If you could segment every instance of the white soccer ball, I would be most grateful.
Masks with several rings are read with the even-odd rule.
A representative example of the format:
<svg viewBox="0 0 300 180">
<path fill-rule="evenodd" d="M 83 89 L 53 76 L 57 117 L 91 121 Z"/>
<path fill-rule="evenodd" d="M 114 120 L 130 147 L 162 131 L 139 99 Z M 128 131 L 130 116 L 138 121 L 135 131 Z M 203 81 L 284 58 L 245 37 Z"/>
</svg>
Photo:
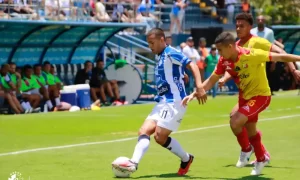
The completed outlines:
<svg viewBox="0 0 300 180">
<path fill-rule="evenodd" d="M 112 170 L 115 176 L 115 177 L 120 178 L 126 178 L 130 177 L 130 176 L 132 172 L 126 167 L 122 167 L 121 169 L 119 165 L 124 164 L 126 164 L 130 159 L 126 157 L 119 157 L 113 161 L 112 164 Z"/>
<path fill-rule="evenodd" d="M 72 106 L 69 110 L 71 112 L 75 112 L 80 111 L 80 107 L 76 106 Z"/>
</svg>

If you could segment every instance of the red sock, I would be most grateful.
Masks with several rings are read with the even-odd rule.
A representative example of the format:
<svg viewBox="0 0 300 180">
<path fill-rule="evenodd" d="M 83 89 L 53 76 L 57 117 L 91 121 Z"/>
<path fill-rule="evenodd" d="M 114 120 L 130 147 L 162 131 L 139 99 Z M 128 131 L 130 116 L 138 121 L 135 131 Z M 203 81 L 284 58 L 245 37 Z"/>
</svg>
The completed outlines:
<svg viewBox="0 0 300 180">
<path fill-rule="evenodd" d="M 251 148 L 248 136 L 247 131 L 245 127 L 243 127 L 242 132 L 240 134 L 236 135 L 237 139 L 238 142 L 241 147 L 242 151 L 245 152 L 250 152 L 251 150 Z"/>
<path fill-rule="evenodd" d="M 261 141 L 261 135 L 262 134 L 258 133 L 256 135 L 249 138 L 250 140 L 250 142 L 254 149 L 255 155 L 257 159 L 257 162 L 261 162 L 265 160 L 265 149 Z"/>
<path fill-rule="evenodd" d="M 266 153 L 266 149 L 264 145 L 262 143 L 262 147 L 265 154 Z M 262 135 L 261 131 L 258 131 L 258 133 L 260 136 L 261 138 L 262 136 Z"/>
</svg>

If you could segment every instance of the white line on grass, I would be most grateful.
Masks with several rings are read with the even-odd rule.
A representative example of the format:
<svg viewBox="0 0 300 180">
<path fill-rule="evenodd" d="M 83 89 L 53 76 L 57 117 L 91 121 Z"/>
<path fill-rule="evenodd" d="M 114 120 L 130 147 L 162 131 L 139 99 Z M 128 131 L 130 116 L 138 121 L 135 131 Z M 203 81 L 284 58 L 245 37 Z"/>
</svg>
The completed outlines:
<svg viewBox="0 0 300 180">
<path fill-rule="evenodd" d="M 85 146 L 103 144 L 114 143 L 119 142 L 123 142 L 133 140 L 138 138 L 136 137 L 132 137 L 128 138 L 125 138 L 113 140 L 103 141 L 94 142 L 75 144 L 59 146 L 55 146 L 42 148 L 30 149 L 17 151 L 13 152 L 1 153 L 0 156 L 6 156 L 20 154 L 28 153 L 33 152 L 43 151 L 48 150 L 63 149 L 75 147 Z M 204 127 L 196 128 L 178 131 L 173 133 L 173 134 L 177 134 L 191 132 L 209 129 L 213 129 L 217 128 L 226 127 L 230 125 L 228 124 L 223 124 L 221 125 L 210 126 Z M 281 116 L 277 117 L 260 119 L 259 122 L 265 121 L 269 121 L 285 119 L 291 118 L 298 117 L 300 116 L 300 114 L 295 114 L 297 115 Z"/>
</svg>

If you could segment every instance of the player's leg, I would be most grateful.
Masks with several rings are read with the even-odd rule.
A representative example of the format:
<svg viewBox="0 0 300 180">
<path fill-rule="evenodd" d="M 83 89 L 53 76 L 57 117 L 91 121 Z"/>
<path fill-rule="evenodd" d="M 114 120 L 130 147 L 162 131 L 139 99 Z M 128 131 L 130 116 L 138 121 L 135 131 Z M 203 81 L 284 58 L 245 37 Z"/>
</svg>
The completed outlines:
<svg viewBox="0 0 300 180">
<path fill-rule="evenodd" d="M 138 165 L 144 155 L 147 151 L 149 147 L 150 143 L 150 136 L 154 133 L 156 125 L 156 123 L 154 120 L 148 119 L 147 119 L 141 127 L 138 133 L 139 137 L 138 136 L 138 141 L 136 145 L 131 159 L 127 162 L 123 164 L 115 164 L 112 166 L 117 166 L 118 168 L 133 172 L 134 172 L 138 169 Z"/>
<path fill-rule="evenodd" d="M 60 108 L 61 104 L 59 96 L 59 90 L 58 90 L 56 85 L 52 85 L 50 86 L 49 84 L 49 88 L 53 95 L 55 99 L 55 103 L 58 108 L 59 106 Z"/>
<path fill-rule="evenodd" d="M 248 117 L 248 120 L 246 125 L 245 126 L 247 129 L 248 134 L 250 142 L 254 149 L 255 154 L 257 161 L 254 166 L 254 169 L 252 170 L 251 175 L 257 175 L 261 174 L 262 169 L 269 163 L 269 157 L 265 155 L 265 149 L 261 139 L 261 133 L 258 132 L 256 128 L 256 124 L 258 119 L 258 114 L 265 109 L 269 105 L 270 101 L 270 96 L 258 96 L 249 100 L 243 107 L 239 108 L 238 112 Z"/>
<path fill-rule="evenodd" d="M 157 126 L 155 132 L 154 139 L 155 137 L 156 142 L 162 146 L 167 149 L 175 155 L 181 159 L 181 161 L 180 168 L 178 172 L 178 175 L 185 175 L 188 171 L 190 166 L 193 161 L 194 157 L 185 151 L 180 144 L 175 138 L 170 137 L 170 135 L 172 131 L 168 129 L 161 127 Z"/>
<path fill-rule="evenodd" d="M 39 95 L 40 93 L 43 97 L 43 99 L 46 103 L 49 110 L 52 110 L 53 109 L 53 105 L 50 99 L 48 88 L 49 87 L 41 87 L 39 90 Z"/>
<path fill-rule="evenodd" d="M 100 92 L 100 88 L 96 87 L 91 87 L 90 89 L 91 95 L 93 102 L 96 102 L 98 100 L 97 93 Z"/>
<path fill-rule="evenodd" d="M 248 136 L 247 131 L 245 127 L 244 126 L 242 130 L 240 133 L 236 134 L 235 133 L 238 142 L 241 148 L 241 152 L 238 160 L 236 164 L 236 168 L 237 167 L 241 168 L 247 165 L 251 156 L 253 152 Z M 237 111 L 238 113 L 239 105 L 240 104 L 236 104 L 232 110 L 230 114 L 230 119 Z"/>
<path fill-rule="evenodd" d="M 186 152 L 175 138 L 170 137 L 170 134 L 178 129 L 179 126 L 185 113 L 186 109 L 179 104 L 177 104 L 165 103 L 161 108 L 159 112 L 159 116 L 157 126 L 155 130 L 154 139 L 155 137 L 156 142 L 162 146 L 167 149 L 175 155 L 178 156 L 181 160 L 180 169 L 179 167 L 178 175 L 185 175 L 188 171 L 190 166 L 193 161 L 194 157 Z"/>
<path fill-rule="evenodd" d="M 150 144 L 150 136 L 154 133 L 156 125 L 156 121 L 147 119 L 149 120 L 145 120 L 144 124 L 141 127 L 138 133 L 138 141 L 135 147 L 135 149 L 131 159 L 131 161 L 137 164 L 138 164 L 148 149 Z"/>
</svg>

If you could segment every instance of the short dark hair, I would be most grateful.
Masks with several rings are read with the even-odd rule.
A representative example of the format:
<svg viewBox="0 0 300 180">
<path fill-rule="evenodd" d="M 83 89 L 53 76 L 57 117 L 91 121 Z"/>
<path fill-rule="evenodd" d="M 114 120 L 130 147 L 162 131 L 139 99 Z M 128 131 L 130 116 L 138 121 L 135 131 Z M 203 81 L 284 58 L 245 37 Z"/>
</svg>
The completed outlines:
<svg viewBox="0 0 300 180">
<path fill-rule="evenodd" d="M 86 67 L 88 63 L 92 63 L 92 62 L 88 60 L 84 62 L 84 67 Z"/>
<path fill-rule="evenodd" d="M 235 39 L 233 35 L 231 33 L 227 32 L 221 32 L 223 33 L 219 34 L 215 40 L 215 44 L 221 43 L 224 44 L 235 44 Z"/>
<path fill-rule="evenodd" d="M 246 21 L 252 26 L 254 22 L 253 17 L 251 14 L 243 12 L 244 13 L 240 13 L 236 15 L 235 20 L 245 20 Z"/>
<path fill-rule="evenodd" d="M 52 64 L 48 61 L 46 61 L 42 64 L 45 66 L 46 65 L 50 65 Z"/>
<path fill-rule="evenodd" d="M 10 62 L 9 65 L 16 65 L 16 63 L 12 62 Z"/>
<path fill-rule="evenodd" d="M 28 64 L 26 64 L 23 69 L 25 70 L 23 71 L 29 70 L 27 69 L 32 69 L 32 66 Z"/>
<path fill-rule="evenodd" d="M 171 38 L 173 37 L 171 36 L 166 36 L 166 39 Z"/>
<path fill-rule="evenodd" d="M 165 40 L 166 39 L 164 31 L 160 28 L 155 28 L 151 29 L 147 34 L 147 37 L 153 34 L 157 37 L 156 38 L 160 39 L 162 36 Z"/>
<path fill-rule="evenodd" d="M 35 70 L 37 67 L 41 67 L 41 64 L 36 64 L 32 67 L 34 67 Z"/>
</svg>

